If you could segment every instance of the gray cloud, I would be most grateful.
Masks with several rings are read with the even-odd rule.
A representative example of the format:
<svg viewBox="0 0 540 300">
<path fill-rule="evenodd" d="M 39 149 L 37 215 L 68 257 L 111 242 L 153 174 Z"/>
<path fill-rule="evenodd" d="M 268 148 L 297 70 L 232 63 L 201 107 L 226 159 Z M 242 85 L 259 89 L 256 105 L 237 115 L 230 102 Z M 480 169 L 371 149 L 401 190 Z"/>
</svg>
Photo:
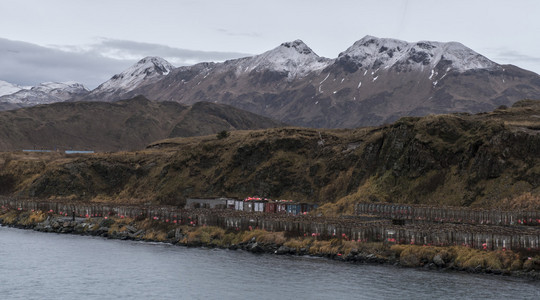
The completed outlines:
<svg viewBox="0 0 540 300">
<path fill-rule="evenodd" d="M 119 73 L 145 56 L 159 56 L 168 60 L 175 66 L 187 65 L 205 61 L 219 61 L 246 56 L 245 54 L 228 52 L 209 52 L 174 48 L 162 45 L 119 40 L 103 39 L 97 43 L 80 47 L 65 45 L 60 45 L 45 47 L 29 43 L 0 38 L 0 80 L 22 85 L 36 85 L 42 82 L 51 81 L 78 81 L 91 89 L 105 81 L 115 74 Z"/>
<path fill-rule="evenodd" d="M 108 56 L 116 57 L 121 59 L 124 58 L 129 59 L 135 57 L 141 58 L 147 56 L 159 56 L 168 60 L 172 63 L 178 66 L 191 64 L 200 62 L 215 61 L 223 61 L 229 59 L 248 56 L 249 54 L 230 52 L 203 51 L 175 48 L 164 45 L 121 40 L 107 39 L 102 39 L 100 43 L 91 46 L 93 50 Z"/>
<path fill-rule="evenodd" d="M 215 30 L 222 34 L 224 34 L 228 36 L 232 36 L 249 37 L 261 37 L 261 34 L 256 32 L 234 32 L 223 28 L 219 28 Z"/>
<path fill-rule="evenodd" d="M 505 48 L 499 48 L 497 49 L 490 49 L 486 52 L 491 52 L 489 56 L 496 62 L 502 64 L 512 64 L 517 66 L 540 74 L 540 57 L 531 56 L 518 51 L 512 50 Z"/>
<path fill-rule="evenodd" d="M 4 39 L 0 38 L 0 79 L 9 82 L 21 85 L 34 85 L 48 81 L 77 81 L 86 85 L 91 88 L 106 80 L 116 73 L 129 66 L 130 62 L 122 61 L 104 57 L 94 52 L 82 53 L 70 52 L 48 48 L 28 43 Z"/>
<path fill-rule="evenodd" d="M 535 57 L 521 53 L 517 51 L 509 50 L 504 50 L 495 55 L 498 56 L 496 57 L 507 60 L 525 61 L 540 62 L 540 57 Z"/>
</svg>

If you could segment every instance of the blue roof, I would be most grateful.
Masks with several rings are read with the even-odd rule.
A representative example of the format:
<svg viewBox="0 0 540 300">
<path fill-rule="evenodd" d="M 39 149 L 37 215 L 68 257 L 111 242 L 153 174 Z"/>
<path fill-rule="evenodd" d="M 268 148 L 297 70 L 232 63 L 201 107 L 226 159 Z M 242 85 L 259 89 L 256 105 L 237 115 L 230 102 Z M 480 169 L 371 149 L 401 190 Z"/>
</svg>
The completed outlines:
<svg viewBox="0 0 540 300">
<path fill-rule="evenodd" d="M 68 154 L 90 154 L 95 152 L 92 150 L 66 150 L 65 153 Z"/>
</svg>

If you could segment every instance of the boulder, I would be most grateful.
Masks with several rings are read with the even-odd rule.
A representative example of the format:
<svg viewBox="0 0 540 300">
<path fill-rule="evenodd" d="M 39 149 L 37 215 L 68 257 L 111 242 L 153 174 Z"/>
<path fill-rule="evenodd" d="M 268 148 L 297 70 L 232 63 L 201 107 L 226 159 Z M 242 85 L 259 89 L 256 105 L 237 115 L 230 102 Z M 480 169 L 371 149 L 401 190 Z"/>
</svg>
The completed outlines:
<svg viewBox="0 0 540 300">
<path fill-rule="evenodd" d="M 248 250 L 249 251 L 253 253 L 263 253 L 264 251 L 263 246 L 262 248 L 260 244 L 256 242 L 249 245 Z"/>
<path fill-rule="evenodd" d="M 445 262 L 443 258 L 442 259 L 441 255 L 438 254 L 434 256 L 433 261 L 434 264 L 439 267 L 444 267 L 446 263 Z"/>
<path fill-rule="evenodd" d="M 275 254 L 282 255 L 289 254 L 291 251 L 292 250 L 288 247 L 283 245 L 279 247 L 275 252 Z"/>
</svg>

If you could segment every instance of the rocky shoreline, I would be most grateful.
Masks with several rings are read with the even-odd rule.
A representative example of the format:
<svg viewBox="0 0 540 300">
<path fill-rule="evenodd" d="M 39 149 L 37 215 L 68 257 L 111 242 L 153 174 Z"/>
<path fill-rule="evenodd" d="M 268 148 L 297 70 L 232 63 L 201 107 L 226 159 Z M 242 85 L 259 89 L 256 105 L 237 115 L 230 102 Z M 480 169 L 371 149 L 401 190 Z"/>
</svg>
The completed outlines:
<svg viewBox="0 0 540 300">
<path fill-rule="evenodd" d="M 0 225 L 49 233 L 97 236 L 112 239 L 161 242 L 190 247 L 204 247 L 246 251 L 258 254 L 291 255 L 309 255 L 347 262 L 365 264 L 390 264 L 395 266 L 420 268 L 443 271 L 457 271 L 482 274 L 489 274 L 522 277 L 540 281 L 540 255 L 530 256 L 510 251 L 498 253 L 476 250 L 463 247 L 429 247 L 375 243 L 361 243 L 336 238 L 326 241 L 321 241 L 308 237 L 288 237 L 282 232 L 268 232 L 261 230 L 231 232 L 217 227 L 200 227 L 162 223 L 147 219 L 137 220 L 116 217 L 90 218 L 69 217 L 40 212 L 0 211 Z M 500 258 L 500 262 L 493 259 L 494 256 Z M 468 260 L 462 260 L 466 256 Z"/>
</svg>

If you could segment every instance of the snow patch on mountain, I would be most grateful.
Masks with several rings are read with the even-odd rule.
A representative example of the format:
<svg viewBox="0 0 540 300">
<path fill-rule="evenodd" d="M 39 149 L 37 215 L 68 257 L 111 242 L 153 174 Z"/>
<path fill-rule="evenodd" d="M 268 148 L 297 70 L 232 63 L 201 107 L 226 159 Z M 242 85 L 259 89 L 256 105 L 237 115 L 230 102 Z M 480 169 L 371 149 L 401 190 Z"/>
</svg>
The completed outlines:
<svg viewBox="0 0 540 300">
<path fill-rule="evenodd" d="M 141 60 L 126 70 L 119 74 L 114 75 L 111 79 L 105 82 L 92 91 L 92 93 L 101 92 L 111 92 L 119 90 L 125 93 L 130 91 L 138 87 L 143 83 L 148 83 L 169 74 L 175 67 L 163 58 L 157 57 L 146 57 Z"/>
<path fill-rule="evenodd" d="M 442 64 L 460 72 L 462 72 L 473 69 L 484 69 L 493 68 L 498 65 L 467 47 L 457 42 L 450 42 L 446 43 L 429 41 L 423 41 L 412 43 L 395 39 L 383 38 L 379 38 L 371 36 L 366 36 L 355 43 L 345 51 L 340 54 L 337 60 L 346 60 L 355 62 L 358 67 L 368 69 L 387 69 L 393 67 L 397 67 L 401 70 L 406 70 L 416 68 L 434 69 L 437 65 Z"/>
<path fill-rule="evenodd" d="M 296 40 L 292 42 L 286 42 L 275 48 L 262 54 L 251 57 L 228 61 L 226 64 L 235 66 L 237 75 L 248 72 L 255 71 L 263 71 L 268 70 L 287 73 L 287 77 L 291 79 L 303 77 L 310 73 L 319 71 L 331 64 L 333 60 L 318 56 L 315 52 L 311 49 L 301 40 Z"/>
<path fill-rule="evenodd" d="M 83 85 L 77 82 L 71 81 L 67 81 L 69 82 L 46 82 L 42 83 L 37 86 L 30 88 L 35 91 L 48 92 L 60 91 L 60 90 L 68 92 L 75 92 L 88 91 Z"/>
<path fill-rule="evenodd" d="M 6 95 L 12 94 L 17 92 L 23 89 L 23 87 L 4 81 L 0 80 L 0 97 Z"/>
<path fill-rule="evenodd" d="M 45 104 L 65 101 L 74 97 L 85 94 L 89 92 L 82 84 L 71 81 L 69 82 L 46 82 L 34 87 L 23 87 L 15 86 L 20 89 L 13 93 L 1 96 L 0 98 L 0 102 L 5 102 L 17 104 L 22 104 L 28 106 L 32 105 Z"/>
</svg>

